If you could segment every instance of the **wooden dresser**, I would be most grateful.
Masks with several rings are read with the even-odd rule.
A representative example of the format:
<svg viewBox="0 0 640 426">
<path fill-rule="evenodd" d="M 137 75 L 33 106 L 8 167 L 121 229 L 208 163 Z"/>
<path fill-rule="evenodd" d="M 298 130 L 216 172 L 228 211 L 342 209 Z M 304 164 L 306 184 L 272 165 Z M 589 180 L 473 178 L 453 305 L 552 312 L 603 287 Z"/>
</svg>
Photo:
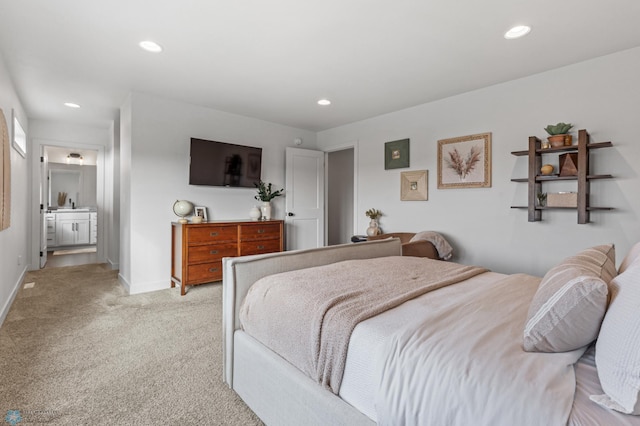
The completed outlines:
<svg viewBox="0 0 640 426">
<path fill-rule="evenodd" d="M 222 258 L 284 251 L 284 220 L 271 220 L 269 221 L 209 221 L 198 224 L 192 223 L 183 224 L 172 222 L 172 249 L 171 288 L 177 284 L 181 286 L 181 295 L 185 295 L 185 286 L 195 285 L 222 280 Z"/>
</svg>

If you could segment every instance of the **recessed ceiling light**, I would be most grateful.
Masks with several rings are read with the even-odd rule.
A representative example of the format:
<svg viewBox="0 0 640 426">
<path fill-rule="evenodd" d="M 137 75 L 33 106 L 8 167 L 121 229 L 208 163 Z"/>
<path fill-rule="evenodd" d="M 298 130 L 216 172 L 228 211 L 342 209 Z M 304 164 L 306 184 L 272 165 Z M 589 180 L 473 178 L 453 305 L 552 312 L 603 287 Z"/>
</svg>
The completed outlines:
<svg viewBox="0 0 640 426">
<path fill-rule="evenodd" d="M 64 103 L 65 106 L 72 108 L 80 108 L 80 105 L 75 103 L 69 102 Z"/>
<path fill-rule="evenodd" d="M 322 106 L 327 106 L 331 104 L 331 101 L 327 99 L 319 99 L 317 103 Z"/>
<path fill-rule="evenodd" d="M 520 25 L 519 26 L 515 26 L 509 30 L 503 35 L 507 39 L 514 39 L 522 37 L 528 34 L 531 30 L 530 26 Z"/>
<path fill-rule="evenodd" d="M 150 52 L 157 53 L 162 51 L 162 47 L 156 43 L 152 41 L 143 41 L 138 44 L 141 48 Z"/>
</svg>

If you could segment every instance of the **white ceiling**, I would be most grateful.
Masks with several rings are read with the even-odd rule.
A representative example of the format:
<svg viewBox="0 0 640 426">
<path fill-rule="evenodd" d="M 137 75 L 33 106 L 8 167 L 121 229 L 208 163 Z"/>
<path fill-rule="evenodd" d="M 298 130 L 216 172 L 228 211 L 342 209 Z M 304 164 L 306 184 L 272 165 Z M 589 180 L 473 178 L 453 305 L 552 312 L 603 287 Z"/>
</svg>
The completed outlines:
<svg viewBox="0 0 640 426">
<path fill-rule="evenodd" d="M 130 91 L 141 92 L 301 128 L 318 131 L 626 49 L 640 46 L 640 1 L 634 0 L 302 0 L 185 0 L 179 1 L 117 0 L 101 1 L 53 0 L 0 0 L 0 50 L 29 117 L 107 127 Z M 515 24 L 528 24 L 534 29 L 526 38 L 505 41 L 502 33 Z M 155 40 L 165 51 L 153 55 L 138 48 L 139 40 Z M 318 107 L 316 100 L 326 97 L 334 102 L 330 107 Z M 69 100 L 83 106 L 73 110 L 61 105 Z"/>
</svg>

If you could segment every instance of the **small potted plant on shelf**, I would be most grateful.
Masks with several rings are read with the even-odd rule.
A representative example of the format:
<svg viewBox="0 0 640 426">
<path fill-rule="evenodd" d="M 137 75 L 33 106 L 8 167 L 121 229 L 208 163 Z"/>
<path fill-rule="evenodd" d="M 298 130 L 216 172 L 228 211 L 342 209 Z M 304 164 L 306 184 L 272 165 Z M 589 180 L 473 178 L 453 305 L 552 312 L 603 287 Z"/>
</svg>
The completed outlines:
<svg viewBox="0 0 640 426">
<path fill-rule="evenodd" d="M 274 190 L 272 189 L 273 187 L 272 183 L 266 183 L 260 180 L 259 182 L 255 182 L 254 185 L 256 186 L 258 193 L 253 197 L 257 200 L 261 201 L 262 203 L 260 210 L 261 210 L 261 220 L 271 220 L 271 200 L 278 196 L 283 195 L 284 189 Z"/>
<path fill-rule="evenodd" d="M 365 214 L 370 220 L 369 226 L 366 231 L 368 236 L 373 236 L 381 234 L 381 229 L 379 228 L 378 219 L 383 213 L 379 210 L 373 208 L 366 211 Z"/>
<path fill-rule="evenodd" d="M 547 197 L 547 193 L 538 192 L 536 195 L 537 200 L 539 208 L 540 207 L 545 207 L 546 205 Z"/>
<path fill-rule="evenodd" d="M 572 138 L 570 134 L 568 134 L 569 130 L 574 126 L 572 124 L 560 122 L 555 125 L 549 125 L 543 129 L 549 134 L 548 140 L 552 148 L 553 147 L 559 147 L 572 144 Z"/>
</svg>

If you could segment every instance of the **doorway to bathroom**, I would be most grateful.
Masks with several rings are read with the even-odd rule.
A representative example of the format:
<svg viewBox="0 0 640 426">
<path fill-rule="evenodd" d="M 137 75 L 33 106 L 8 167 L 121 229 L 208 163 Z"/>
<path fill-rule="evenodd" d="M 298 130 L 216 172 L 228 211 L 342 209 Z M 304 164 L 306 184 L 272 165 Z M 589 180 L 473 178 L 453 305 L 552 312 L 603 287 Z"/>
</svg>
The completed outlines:
<svg viewBox="0 0 640 426">
<path fill-rule="evenodd" d="M 98 232 L 98 186 L 97 171 L 98 151 L 91 149 L 44 145 L 42 151 L 41 172 L 42 178 L 41 189 L 42 219 L 41 256 L 40 267 L 54 267 L 76 265 L 97 262 Z"/>
</svg>

